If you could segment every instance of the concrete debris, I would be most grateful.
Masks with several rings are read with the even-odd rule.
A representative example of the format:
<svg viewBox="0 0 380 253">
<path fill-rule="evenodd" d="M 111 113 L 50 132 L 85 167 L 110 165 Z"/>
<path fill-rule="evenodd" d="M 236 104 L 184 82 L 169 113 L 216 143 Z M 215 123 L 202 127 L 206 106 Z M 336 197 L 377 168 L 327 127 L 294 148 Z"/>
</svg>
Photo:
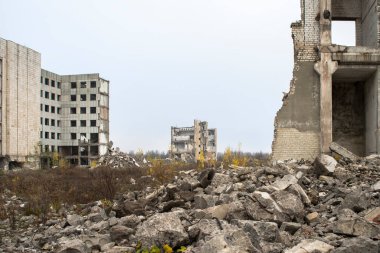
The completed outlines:
<svg viewBox="0 0 380 253">
<path fill-rule="evenodd" d="M 343 159 L 337 162 L 329 156 L 317 158 L 320 167 L 304 161 L 283 163 L 270 167 L 260 167 L 229 169 L 207 169 L 200 171 L 193 170 L 181 172 L 168 184 L 133 192 L 122 193 L 105 208 L 100 201 L 82 205 L 62 207 L 58 212 L 52 210 L 46 223 L 38 225 L 36 216 L 27 216 L 23 211 L 26 205 L 24 201 L 9 192 L 3 196 L 8 204 L 18 208 L 14 218 L 0 221 L 0 252 L 134 252 L 140 241 L 144 247 L 168 244 L 176 250 L 182 246 L 186 246 L 188 253 L 208 252 L 248 252 L 265 253 L 276 252 L 299 253 L 324 252 L 337 253 L 362 252 L 378 252 L 380 235 L 380 193 L 372 187 L 380 180 L 380 157 L 373 157 L 354 162 Z M 330 174 L 327 178 L 321 174 Z"/>
<path fill-rule="evenodd" d="M 349 159 L 352 161 L 355 161 L 359 159 L 359 157 L 345 148 L 335 142 L 332 142 L 330 146 L 330 150 L 334 153 L 335 153 L 344 158 Z"/>
<path fill-rule="evenodd" d="M 139 162 L 134 158 L 122 152 L 118 149 L 110 149 L 107 155 L 100 158 L 99 163 L 98 161 L 98 166 L 108 166 L 112 168 L 118 169 L 131 168 L 140 168 L 141 166 Z M 145 162 L 141 161 L 141 164 Z"/>
</svg>

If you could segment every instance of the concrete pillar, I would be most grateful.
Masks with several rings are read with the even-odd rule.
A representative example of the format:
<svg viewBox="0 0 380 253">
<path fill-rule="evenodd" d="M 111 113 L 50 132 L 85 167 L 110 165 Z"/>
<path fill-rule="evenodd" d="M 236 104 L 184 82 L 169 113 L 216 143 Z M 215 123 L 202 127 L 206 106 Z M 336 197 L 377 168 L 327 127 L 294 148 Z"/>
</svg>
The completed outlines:
<svg viewBox="0 0 380 253">
<path fill-rule="evenodd" d="M 320 77 L 320 117 L 321 139 L 321 152 L 326 153 L 330 151 L 329 147 L 332 141 L 332 77 L 333 73 L 337 70 L 338 63 L 332 60 L 331 54 L 328 48 L 331 44 L 331 19 L 332 15 L 331 10 L 331 0 L 320 0 L 320 52 L 321 60 L 315 64 L 315 70 L 319 73 Z"/>
</svg>

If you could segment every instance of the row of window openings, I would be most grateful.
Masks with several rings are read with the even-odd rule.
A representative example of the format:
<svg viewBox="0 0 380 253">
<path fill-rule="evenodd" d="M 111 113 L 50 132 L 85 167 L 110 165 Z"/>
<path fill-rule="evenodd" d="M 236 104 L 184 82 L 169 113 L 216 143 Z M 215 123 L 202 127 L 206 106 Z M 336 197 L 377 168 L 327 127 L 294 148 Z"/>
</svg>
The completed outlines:
<svg viewBox="0 0 380 253">
<path fill-rule="evenodd" d="M 80 107 L 80 114 L 86 114 L 87 112 L 87 108 L 85 107 Z M 71 107 L 70 110 L 70 114 L 77 114 L 77 108 L 75 107 Z M 90 113 L 92 114 L 96 114 L 96 107 L 90 107 Z"/>
<path fill-rule="evenodd" d="M 52 81 L 50 82 L 51 86 L 51 87 L 55 87 L 56 85 L 54 84 L 56 84 L 55 80 L 50 80 L 47 78 L 43 78 L 41 75 L 41 84 L 49 85 L 49 81 Z M 59 82 L 57 82 L 57 88 L 60 89 L 61 89 L 61 83 Z"/>
<path fill-rule="evenodd" d="M 56 127 L 54 126 L 61 127 L 61 121 L 59 120 L 45 118 L 45 119 L 41 117 L 40 120 L 41 125 L 51 126 Z M 85 120 L 80 120 L 80 127 L 87 127 L 87 121 Z M 73 127 L 77 127 L 77 121 L 75 120 L 71 120 L 70 122 L 70 126 Z M 89 126 L 92 127 L 96 127 L 96 120 L 90 120 L 90 122 Z M 56 123 L 57 121 L 57 125 Z"/>
<path fill-rule="evenodd" d="M 52 106 L 40 104 L 40 110 L 42 111 L 54 113 L 61 114 L 61 108 L 59 107 L 56 108 L 55 106 Z"/>
<path fill-rule="evenodd" d="M 40 138 L 43 139 L 41 138 L 50 139 L 48 138 L 53 139 L 55 139 L 60 140 L 61 138 L 61 133 L 49 132 L 45 132 L 43 135 L 43 131 L 40 131 Z"/>
<path fill-rule="evenodd" d="M 51 146 L 51 148 L 49 151 L 49 145 L 45 145 L 43 149 L 43 146 L 41 146 L 41 152 L 50 152 L 48 151 L 55 152 L 56 150 L 59 152 L 60 152 L 59 148 L 57 149 L 56 146 Z"/>
<path fill-rule="evenodd" d="M 87 99 L 87 95 L 83 94 L 79 95 L 80 97 L 80 101 L 86 101 Z M 95 101 L 96 99 L 96 94 L 90 94 L 90 101 Z M 71 95 L 71 96 L 70 100 L 73 101 L 77 101 L 77 95 Z"/>
<path fill-rule="evenodd" d="M 56 80 L 49 80 L 49 78 L 43 78 L 41 75 L 41 84 L 44 83 L 45 85 L 49 85 L 50 82 L 51 87 L 55 87 L 56 82 L 54 81 Z M 80 88 L 87 88 L 87 82 L 83 81 L 84 82 L 80 82 Z M 95 82 L 97 81 L 90 81 L 90 87 L 92 88 L 96 88 L 97 83 Z M 71 82 L 71 88 L 73 89 L 77 88 L 77 82 Z M 60 89 L 61 89 L 61 83 L 59 82 L 57 82 L 57 88 Z"/>
<path fill-rule="evenodd" d="M 45 118 L 45 119 L 41 117 L 40 120 L 41 125 L 43 125 L 50 126 L 48 125 L 55 127 L 55 126 L 60 127 L 61 127 L 61 121 L 59 120 L 56 121 L 55 119 L 50 119 L 50 120 L 47 118 Z M 56 123 L 57 121 L 57 125 Z"/>
<path fill-rule="evenodd" d="M 87 82 L 80 82 L 80 88 L 87 88 Z M 90 88 L 96 88 L 96 81 L 91 81 L 90 84 Z M 76 89 L 77 87 L 77 82 L 71 82 L 71 87 L 72 89 Z"/>
<path fill-rule="evenodd" d="M 55 93 L 51 93 L 50 95 L 50 99 L 53 100 L 61 101 L 61 95 L 58 95 L 57 93 L 57 97 Z M 45 96 L 44 94 L 44 91 L 42 90 L 41 89 L 40 96 L 42 97 L 46 97 L 44 98 L 49 99 L 49 92 L 45 91 Z"/>
<path fill-rule="evenodd" d="M 46 132 L 40 131 L 40 138 L 49 139 L 54 139 L 61 140 L 61 133 L 50 132 Z M 98 133 L 90 133 L 90 141 L 93 143 L 97 143 L 98 141 L 99 136 Z M 77 140 L 77 133 L 72 133 L 70 134 L 71 140 Z M 87 139 L 87 134 L 85 133 L 80 133 L 80 139 L 82 140 Z"/>
</svg>

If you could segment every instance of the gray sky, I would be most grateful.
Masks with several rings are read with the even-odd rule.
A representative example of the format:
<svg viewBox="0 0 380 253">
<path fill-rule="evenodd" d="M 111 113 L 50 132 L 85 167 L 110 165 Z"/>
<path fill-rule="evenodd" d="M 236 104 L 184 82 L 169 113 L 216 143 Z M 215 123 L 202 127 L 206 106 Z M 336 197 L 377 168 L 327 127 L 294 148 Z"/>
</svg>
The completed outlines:
<svg viewBox="0 0 380 253">
<path fill-rule="evenodd" d="M 273 133 L 274 115 L 281 106 L 282 92 L 288 91 L 293 65 L 293 49 L 290 31 L 290 23 L 300 19 L 299 0 L 283 1 L 227 0 L 47 0 L 0 0 L 0 37 L 31 47 L 42 54 L 42 67 L 57 74 L 71 74 L 99 72 L 102 77 L 111 81 L 110 111 L 111 140 L 124 151 L 140 149 L 147 150 L 167 150 L 170 143 L 170 126 L 190 126 L 195 118 L 209 121 L 209 126 L 218 128 L 218 151 L 223 151 L 228 145 L 235 149 L 240 142 L 244 151 L 270 151 Z"/>
</svg>

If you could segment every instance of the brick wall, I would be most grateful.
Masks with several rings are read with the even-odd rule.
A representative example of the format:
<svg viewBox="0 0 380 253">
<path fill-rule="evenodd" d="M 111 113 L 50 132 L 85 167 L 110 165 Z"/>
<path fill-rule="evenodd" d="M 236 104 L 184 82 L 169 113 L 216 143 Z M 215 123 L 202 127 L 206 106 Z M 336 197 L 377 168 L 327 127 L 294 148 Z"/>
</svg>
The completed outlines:
<svg viewBox="0 0 380 253">
<path fill-rule="evenodd" d="M 303 159 L 310 160 L 312 161 L 319 154 L 320 150 L 320 137 L 319 133 L 314 132 L 310 131 L 306 132 L 302 132 L 294 128 L 277 128 L 275 132 L 275 138 L 273 143 L 273 147 L 272 160 L 281 160 L 294 159 L 298 160 Z"/>
</svg>

